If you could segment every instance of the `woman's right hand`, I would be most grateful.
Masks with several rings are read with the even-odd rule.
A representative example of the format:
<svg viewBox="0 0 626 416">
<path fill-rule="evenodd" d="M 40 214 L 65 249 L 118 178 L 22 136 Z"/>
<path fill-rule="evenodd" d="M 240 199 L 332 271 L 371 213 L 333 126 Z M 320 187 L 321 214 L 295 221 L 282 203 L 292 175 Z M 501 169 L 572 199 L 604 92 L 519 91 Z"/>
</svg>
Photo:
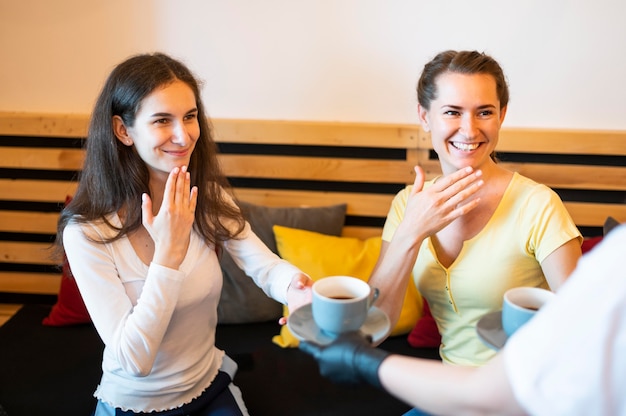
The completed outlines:
<svg viewBox="0 0 626 416">
<path fill-rule="evenodd" d="M 413 187 L 408 198 L 406 209 L 401 228 L 412 230 L 420 233 L 420 238 L 424 239 L 436 233 L 456 219 L 474 209 L 480 203 L 480 198 L 472 197 L 485 182 L 481 179 L 482 172 L 479 170 L 475 171 L 470 167 L 466 167 L 446 176 L 440 178 L 430 187 L 423 189 L 425 175 L 421 167 L 415 166 L 416 176 Z"/>
<path fill-rule="evenodd" d="M 184 258 L 188 248 L 190 236 L 194 221 L 198 190 L 196 186 L 190 189 L 190 176 L 186 166 L 174 168 L 170 173 L 166 182 L 162 203 L 157 214 L 153 214 L 152 199 L 146 194 L 142 194 L 142 223 L 154 241 L 155 248 L 153 260 L 157 264 L 174 269 L 178 269 Z"/>
</svg>

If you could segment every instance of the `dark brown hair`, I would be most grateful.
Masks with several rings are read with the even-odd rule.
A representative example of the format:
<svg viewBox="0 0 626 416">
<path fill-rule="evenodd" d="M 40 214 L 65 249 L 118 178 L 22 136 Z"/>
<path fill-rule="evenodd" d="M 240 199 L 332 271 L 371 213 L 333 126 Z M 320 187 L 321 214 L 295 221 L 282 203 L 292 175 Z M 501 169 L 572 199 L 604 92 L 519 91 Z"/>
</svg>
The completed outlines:
<svg viewBox="0 0 626 416">
<path fill-rule="evenodd" d="M 460 51 L 448 50 L 438 54 L 429 62 L 425 65 L 417 85 L 417 96 L 419 104 L 426 109 L 430 109 L 431 102 L 437 98 L 437 79 L 441 74 L 449 72 L 465 74 L 487 74 L 492 76 L 496 83 L 496 90 L 500 104 L 501 109 L 508 105 L 509 97 L 509 91 L 506 79 L 503 71 L 500 65 L 491 56 L 475 51 Z"/>
<path fill-rule="evenodd" d="M 141 193 L 150 193 L 148 168 L 134 148 L 124 145 L 116 138 L 113 128 L 113 116 L 120 116 L 126 126 L 133 126 L 137 112 L 143 99 L 155 90 L 178 80 L 183 82 L 191 88 L 195 96 L 200 134 L 189 162 L 189 171 L 191 175 L 191 185 L 198 185 L 198 197 L 195 215 L 194 230 L 200 234 L 207 244 L 221 245 L 222 241 L 236 236 L 243 229 L 244 221 L 240 211 L 225 200 L 221 190 L 229 188 L 227 180 L 221 172 L 217 157 L 217 147 L 213 138 L 212 129 L 201 100 L 199 82 L 184 64 L 164 54 L 157 53 L 134 56 L 117 65 L 108 77 L 95 105 L 92 115 L 85 147 L 86 155 L 77 190 L 68 206 L 63 210 L 59 219 L 56 242 L 58 248 L 62 248 L 62 236 L 65 227 L 71 219 L 83 223 L 100 220 L 105 221 L 115 232 L 113 237 L 102 242 L 113 241 L 141 227 Z M 118 228 L 107 222 L 107 216 L 122 212 L 122 226 Z M 231 231 L 221 223 L 227 219 L 233 219 L 238 225 L 237 230 Z"/>
</svg>

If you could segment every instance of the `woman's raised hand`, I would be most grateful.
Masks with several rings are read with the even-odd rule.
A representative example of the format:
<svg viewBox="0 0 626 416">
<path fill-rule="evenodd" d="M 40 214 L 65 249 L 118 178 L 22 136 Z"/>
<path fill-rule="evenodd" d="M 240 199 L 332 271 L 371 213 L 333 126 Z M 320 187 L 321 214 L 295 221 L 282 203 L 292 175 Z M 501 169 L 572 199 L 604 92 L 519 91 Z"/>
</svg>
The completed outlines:
<svg viewBox="0 0 626 416">
<path fill-rule="evenodd" d="M 312 288 L 313 282 L 311 278 L 304 274 L 297 274 L 292 280 L 287 292 L 287 305 L 290 313 L 296 309 L 312 302 Z M 281 317 L 278 324 L 285 325 L 287 321 L 288 317 Z"/>
<path fill-rule="evenodd" d="M 154 241 L 155 247 L 153 261 L 163 266 L 178 269 L 184 258 L 188 248 L 190 235 L 194 221 L 198 190 L 196 186 L 190 188 L 190 175 L 185 165 L 180 168 L 176 167 L 170 173 L 166 182 L 162 203 L 157 214 L 153 215 L 152 206 L 152 201 L 147 194 L 142 194 L 142 223 Z"/>
<path fill-rule="evenodd" d="M 474 209 L 480 203 L 480 198 L 473 196 L 484 183 L 481 177 L 482 171 L 475 171 L 470 167 L 463 168 L 449 175 L 440 178 L 430 187 L 423 189 L 425 175 L 421 167 L 415 166 L 416 178 L 409 196 L 403 221 L 409 229 L 419 233 L 422 239 L 432 235 L 436 233 L 456 219 Z"/>
</svg>

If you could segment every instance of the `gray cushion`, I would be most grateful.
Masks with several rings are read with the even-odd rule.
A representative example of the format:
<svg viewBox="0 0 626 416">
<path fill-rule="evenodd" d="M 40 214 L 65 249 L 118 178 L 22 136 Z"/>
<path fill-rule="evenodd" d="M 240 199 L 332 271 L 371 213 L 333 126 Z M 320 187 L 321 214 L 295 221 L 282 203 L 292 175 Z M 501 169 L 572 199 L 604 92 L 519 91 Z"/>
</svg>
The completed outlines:
<svg viewBox="0 0 626 416">
<path fill-rule="evenodd" d="M 606 236 L 609 232 L 621 224 L 614 218 L 610 216 L 605 220 L 605 221 L 603 228 L 603 235 L 605 235 Z"/>
<path fill-rule="evenodd" d="M 347 205 L 343 204 L 321 207 L 298 208 L 294 207 L 273 207 L 261 206 L 241 201 L 237 201 L 244 216 L 250 224 L 252 229 L 258 236 L 273 252 L 277 253 L 276 243 L 272 229 L 273 224 L 313 231 L 325 234 L 339 236 L 345 221 Z M 241 323 L 260 322 L 279 319 L 282 315 L 282 305 L 269 297 L 237 266 L 230 255 L 225 250 L 221 256 L 220 262 L 224 278 L 223 286 L 220 301 L 218 305 L 218 323 Z"/>
</svg>

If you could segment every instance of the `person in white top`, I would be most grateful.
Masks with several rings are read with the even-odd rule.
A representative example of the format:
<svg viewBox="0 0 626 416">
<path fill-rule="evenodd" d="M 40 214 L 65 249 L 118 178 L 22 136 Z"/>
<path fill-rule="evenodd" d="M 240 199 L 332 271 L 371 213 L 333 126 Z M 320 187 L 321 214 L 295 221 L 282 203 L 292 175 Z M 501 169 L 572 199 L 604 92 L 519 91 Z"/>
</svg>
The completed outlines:
<svg viewBox="0 0 626 416">
<path fill-rule="evenodd" d="M 189 69 L 181 62 L 162 53 L 135 55 L 116 66 L 107 79 L 94 108 L 86 142 L 86 155 L 77 191 L 59 218 L 57 241 L 58 252 L 64 251 L 94 325 L 105 345 L 102 366 L 103 375 L 95 394 L 98 400 L 94 415 L 130 415 L 139 413 L 201 415 L 247 415 L 240 393 L 232 382 L 237 365 L 215 346 L 217 307 L 222 285 L 222 275 L 218 260 L 219 250 L 227 250 L 240 267 L 270 296 L 293 309 L 310 300 L 310 277 L 272 253 L 252 231 L 228 192 L 228 183 L 219 168 L 216 146 L 200 95 L 199 84 Z"/>
<path fill-rule="evenodd" d="M 428 414 L 471 414 L 575 416 L 580 415 L 626 415 L 626 275 L 624 271 L 624 255 L 626 251 L 626 225 L 621 225 L 609 233 L 600 244 L 581 258 L 574 271 L 553 300 L 538 312 L 536 316 L 510 338 L 502 350 L 483 367 L 445 365 L 441 362 L 391 354 L 373 347 L 359 333 L 351 333 L 324 347 L 305 342 L 300 344 L 301 349 L 316 357 L 321 373 L 335 381 L 345 383 L 368 382 L 385 390 Z"/>
</svg>

